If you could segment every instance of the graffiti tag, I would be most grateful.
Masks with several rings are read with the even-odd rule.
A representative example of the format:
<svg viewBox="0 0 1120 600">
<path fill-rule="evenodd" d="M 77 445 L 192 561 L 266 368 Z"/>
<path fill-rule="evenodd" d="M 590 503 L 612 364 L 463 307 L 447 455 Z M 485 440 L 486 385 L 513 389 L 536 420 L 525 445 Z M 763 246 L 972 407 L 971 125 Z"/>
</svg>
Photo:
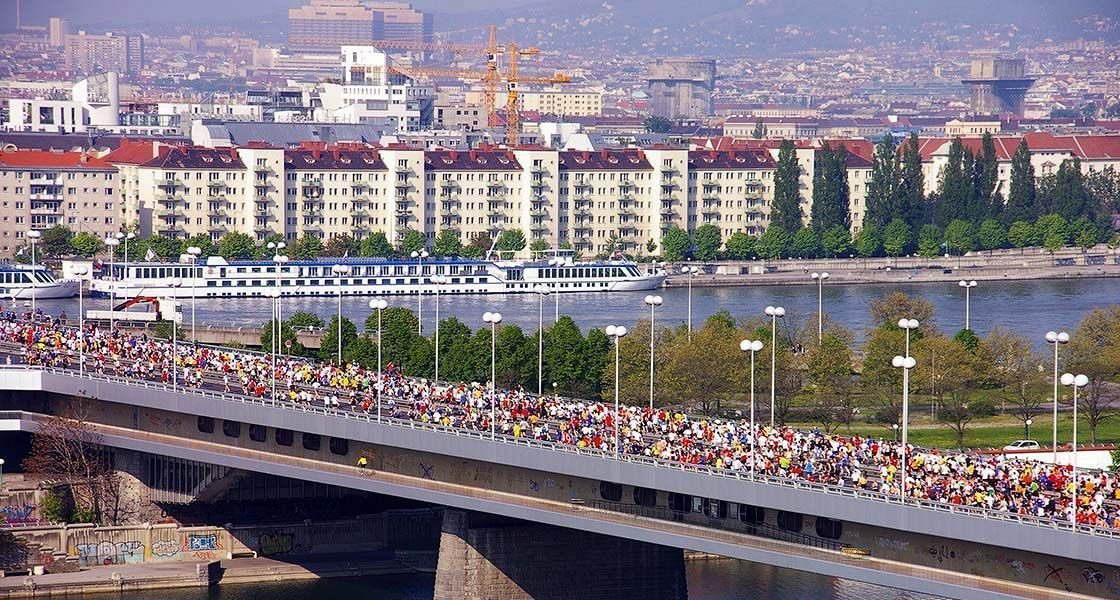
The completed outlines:
<svg viewBox="0 0 1120 600">
<path fill-rule="evenodd" d="M 217 538 L 217 534 L 210 534 L 206 535 L 192 535 L 188 536 L 187 550 L 192 552 L 199 551 L 212 551 L 218 549 Z"/>
<path fill-rule="evenodd" d="M 173 540 L 160 540 L 152 543 L 151 550 L 152 554 L 157 557 L 161 557 L 165 558 L 169 557 L 173 557 L 179 553 L 179 546 L 177 542 Z"/>
<path fill-rule="evenodd" d="M 296 549 L 294 533 L 288 532 L 278 531 L 271 533 L 267 533 L 260 535 L 258 540 L 261 555 L 266 556 L 272 556 L 292 553 Z"/>
</svg>

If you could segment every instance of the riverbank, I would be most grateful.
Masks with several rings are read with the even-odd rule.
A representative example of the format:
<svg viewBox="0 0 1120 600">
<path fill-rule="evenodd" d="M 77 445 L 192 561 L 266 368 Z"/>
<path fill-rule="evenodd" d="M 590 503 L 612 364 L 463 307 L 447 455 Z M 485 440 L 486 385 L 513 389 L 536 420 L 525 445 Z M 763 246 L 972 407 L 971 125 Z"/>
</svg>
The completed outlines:
<svg viewBox="0 0 1120 600">
<path fill-rule="evenodd" d="M 75 572 L 28 576 L 11 575 L 0 579 L 0 599 L 67 597 L 76 595 L 184 588 L 202 588 L 214 585 L 229 585 L 334 578 L 419 574 L 434 572 L 435 552 L 386 554 L 382 553 L 319 555 L 284 559 L 268 558 L 237 558 L 215 561 L 152 563 L 129 565 L 94 566 Z"/>
</svg>

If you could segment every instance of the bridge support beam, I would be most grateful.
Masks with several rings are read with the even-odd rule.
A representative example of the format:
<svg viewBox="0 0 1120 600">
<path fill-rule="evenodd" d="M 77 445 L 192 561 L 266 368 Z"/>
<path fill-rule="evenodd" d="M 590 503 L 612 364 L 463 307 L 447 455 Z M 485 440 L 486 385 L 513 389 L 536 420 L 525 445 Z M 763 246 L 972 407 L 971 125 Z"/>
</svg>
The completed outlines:
<svg viewBox="0 0 1120 600">
<path fill-rule="evenodd" d="M 435 586 L 434 600 L 549 600 L 572 599 L 599 600 L 687 600 L 683 554 L 682 550 L 563 528 L 520 521 L 498 520 L 490 516 L 453 509 L 444 509 Z"/>
</svg>

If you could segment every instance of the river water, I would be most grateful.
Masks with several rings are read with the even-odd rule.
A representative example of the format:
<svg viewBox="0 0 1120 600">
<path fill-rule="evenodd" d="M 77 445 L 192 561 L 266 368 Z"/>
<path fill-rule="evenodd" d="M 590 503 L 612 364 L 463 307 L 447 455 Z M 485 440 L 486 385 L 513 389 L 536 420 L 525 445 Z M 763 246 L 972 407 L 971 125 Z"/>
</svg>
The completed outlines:
<svg viewBox="0 0 1120 600">
<path fill-rule="evenodd" d="M 1047 330 L 1072 330 L 1090 309 L 1120 302 L 1120 278 L 983 282 L 971 291 L 971 327 L 981 336 L 995 326 L 1012 329 L 1035 341 L 1041 349 L 1045 344 L 1043 337 Z M 827 315 L 859 334 L 870 328 L 869 302 L 896 291 L 924 298 L 935 306 L 935 323 L 942 331 L 954 331 L 964 326 L 964 290 L 954 284 L 938 283 L 854 285 L 824 284 L 823 306 Z M 762 316 L 766 305 L 784 306 L 787 311 L 786 324 L 797 326 L 814 316 L 817 303 L 816 285 L 783 286 L 695 287 L 691 295 L 694 327 L 709 315 L 724 308 L 737 317 Z M 602 327 L 612 324 L 630 326 L 649 315 L 649 308 L 644 303 L 645 291 L 591 294 L 558 294 L 544 298 L 544 323 L 552 321 L 558 299 L 560 313 L 573 316 L 581 328 Z M 538 297 L 534 295 L 441 296 L 439 317 L 455 316 L 474 329 L 482 326 L 482 312 L 500 311 L 505 322 L 519 325 L 528 331 L 536 331 L 539 310 Z M 258 327 L 271 316 L 271 300 L 264 298 L 229 300 L 198 299 L 195 310 L 196 325 Z M 688 314 L 688 289 L 672 288 L 658 291 L 665 301 L 657 313 L 658 324 L 684 324 Z M 284 316 L 300 309 L 317 313 L 327 320 L 338 311 L 336 298 L 292 298 L 283 300 L 282 309 Z M 369 314 L 368 298 L 348 297 L 343 299 L 343 315 L 362 324 Z M 77 316 L 77 299 L 39 301 L 44 310 L 57 314 L 64 309 L 70 317 Z M 426 332 L 434 325 L 435 302 L 433 297 L 424 297 L 423 316 Z M 389 297 L 389 303 L 417 310 L 417 298 Z M 184 326 L 188 331 L 191 325 L 191 300 L 183 302 Z M 109 299 L 89 299 L 85 308 L 108 308 Z"/>
<path fill-rule="evenodd" d="M 686 568 L 689 600 L 929 600 L 934 597 L 798 571 L 733 560 L 688 561 Z M 167 590 L 158 592 L 160 600 L 318 600 L 340 598 L 351 600 L 432 600 L 434 593 L 434 578 L 429 575 L 373 577 L 259 584 L 242 584 L 200 589 Z M 134 592 L 119 595 L 120 600 L 144 600 L 153 597 L 151 592 Z"/>
</svg>

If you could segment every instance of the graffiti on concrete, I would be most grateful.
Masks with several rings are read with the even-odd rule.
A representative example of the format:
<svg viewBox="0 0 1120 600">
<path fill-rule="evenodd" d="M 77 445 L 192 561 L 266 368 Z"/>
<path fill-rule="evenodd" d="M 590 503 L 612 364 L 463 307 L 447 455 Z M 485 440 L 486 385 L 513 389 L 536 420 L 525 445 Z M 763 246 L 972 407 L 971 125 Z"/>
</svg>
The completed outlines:
<svg viewBox="0 0 1120 600">
<path fill-rule="evenodd" d="M 151 553 L 154 557 L 163 558 L 171 558 L 176 556 L 179 552 L 179 545 L 177 541 L 173 540 L 160 540 L 152 542 Z"/>
<path fill-rule="evenodd" d="M 190 535 L 187 539 L 187 550 L 191 552 L 202 551 L 213 551 L 218 549 L 217 534 L 206 534 L 204 535 Z"/>
<path fill-rule="evenodd" d="M 262 556 L 273 556 L 289 554 L 305 553 L 310 551 L 310 548 L 298 543 L 297 543 L 295 534 L 289 531 L 278 530 L 261 534 L 258 539 L 259 551 Z"/>
<path fill-rule="evenodd" d="M 1043 581 L 1044 583 L 1048 582 L 1052 577 L 1057 583 L 1065 585 L 1062 576 L 1062 571 L 1064 571 L 1064 568 L 1054 566 L 1050 564 L 1047 564 L 1048 572 Z"/>
<path fill-rule="evenodd" d="M 1081 572 L 1083 577 L 1087 583 L 1099 584 L 1105 582 L 1105 577 L 1102 572 L 1093 567 L 1088 566 L 1083 568 Z"/>
<path fill-rule="evenodd" d="M 530 478 L 529 482 L 529 486 L 532 491 L 539 491 L 540 487 L 540 484 L 535 480 Z"/>
<path fill-rule="evenodd" d="M 77 544 L 70 553 L 77 556 L 81 566 L 101 565 L 130 564 L 144 562 L 144 545 L 140 542 L 135 540 L 116 542 L 104 541 L 81 544 Z"/>
<path fill-rule="evenodd" d="M 934 557 L 941 563 L 946 559 L 956 559 L 956 551 L 944 545 L 939 546 L 931 546 L 928 551 L 930 555 Z"/>
<path fill-rule="evenodd" d="M 0 513 L 2 513 L 5 521 L 11 523 L 18 523 L 31 521 L 35 505 L 25 504 L 21 506 L 17 505 L 10 505 L 0 508 Z"/>
<path fill-rule="evenodd" d="M 877 543 L 879 547 L 899 552 L 906 552 L 909 548 L 909 541 L 881 537 L 877 537 Z"/>
<path fill-rule="evenodd" d="M 420 461 L 419 466 L 422 472 L 422 477 L 425 479 L 433 479 L 434 465 L 428 465 Z"/>
</svg>

